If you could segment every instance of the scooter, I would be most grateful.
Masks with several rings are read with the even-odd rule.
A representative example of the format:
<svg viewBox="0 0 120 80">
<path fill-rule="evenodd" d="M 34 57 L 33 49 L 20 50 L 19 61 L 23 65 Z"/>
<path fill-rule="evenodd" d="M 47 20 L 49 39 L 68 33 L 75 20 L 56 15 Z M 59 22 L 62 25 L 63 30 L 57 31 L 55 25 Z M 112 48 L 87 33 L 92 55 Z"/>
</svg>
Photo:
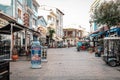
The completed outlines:
<svg viewBox="0 0 120 80">
<path fill-rule="evenodd" d="M 77 49 L 77 51 L 80 51 L 80 48 L 82 47 L 78 46 Z"/>
</svg>

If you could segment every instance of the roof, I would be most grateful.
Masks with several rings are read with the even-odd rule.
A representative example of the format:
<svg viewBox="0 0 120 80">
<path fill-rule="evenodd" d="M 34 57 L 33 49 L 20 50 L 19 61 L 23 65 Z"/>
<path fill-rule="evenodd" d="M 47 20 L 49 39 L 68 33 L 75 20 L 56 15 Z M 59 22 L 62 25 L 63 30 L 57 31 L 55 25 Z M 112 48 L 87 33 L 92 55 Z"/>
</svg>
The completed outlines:
<svg viewBox="0 0 120 80">
<path fill-rule="evenodd" d="M 105 37 L 104 40 L 120 40 L 120 37 Z"/>
<path fill-rule="evenodd" d="M 5 26 L 1 28 L 0 29 L 0 34 L 11 34 L 11 24 L 9 24 Z M 23 29 L 16 26 L 18 25 L 13 25 L 13 32 L 16 32 L 21 30 Z"/>
<path fill-rule="evenodd" d="M 67 30 L 71 29 L 82 30 L 84 29 L 84 28 L 80 26 L 75 24 L 73 24 L 63 27 L 64 30 L 69 29 Z"/>
<path fill-rule="evenodd" d="M 65 14 L 60 10 L 57 8 L 56 8 L 63 16 Z"/>
</svg>

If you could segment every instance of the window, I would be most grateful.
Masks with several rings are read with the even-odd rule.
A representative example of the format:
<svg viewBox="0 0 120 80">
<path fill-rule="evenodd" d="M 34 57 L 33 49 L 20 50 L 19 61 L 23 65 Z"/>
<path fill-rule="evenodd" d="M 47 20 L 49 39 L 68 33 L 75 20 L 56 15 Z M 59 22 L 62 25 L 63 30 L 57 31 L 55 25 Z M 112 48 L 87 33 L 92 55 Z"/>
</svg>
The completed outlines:
<svg viewBox="0 0 120 80">
<path fill-rule="evenodd" d="M 34 9 L 37 13 L 37 9 L 36 5 L 33 4 L 33 11 Z"/>
<path fill-rule="evenodd" d="M 33 25 L 37 25 L 37 21 L 33 18 Z"/>
<path fill-rule="evenodd" d="M 48 20 L 51 20 L 51 16 L 48 16 Z"/>
<path fill-rule="evenodd" d="M 23 2 L 23 0 L 17 0 L 22 4 Z"/>
<path fill-rule="evenodd" d="M 56 20 L 57 25 L 59 25 L 59 20 Z"/>
<path fill-rule="evenodd" d="M 21 18 L 21 13 L 22 13 L 20 9 L 18 9 L 18 18 L 22 19 Z"/>
</svg>

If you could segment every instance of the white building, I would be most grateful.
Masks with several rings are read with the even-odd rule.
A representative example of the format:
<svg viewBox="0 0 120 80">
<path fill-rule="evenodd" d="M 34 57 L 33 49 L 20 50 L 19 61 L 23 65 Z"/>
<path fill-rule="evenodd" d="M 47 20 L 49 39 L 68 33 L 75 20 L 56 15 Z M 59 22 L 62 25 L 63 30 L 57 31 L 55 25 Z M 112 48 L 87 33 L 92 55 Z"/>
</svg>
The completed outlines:
<svg viewBox="0 0 120 80">
<path fill-rule="evenodd" d="M 44 6 L 41 5 L 40 9 L 39 7 L 39 15 L 44 17 L 47 23 L 47 28 L 49 32 L 49 29 L 54 29 L 55 31 L 55 32 L 52 39 L 55 41 L 50 41 L 49 33 L 48 31 L 46 36 L 47 38 L 47 42 L 50 46 L 55 47 L 57 47 L 58 43 L 59 41 L 59 43 L 62 42 L 63 34 L 63 17 L 64 13 L 62 12 L 57 8 L 43 5 Z"/>
<path fill-rule="evenodd" d="M 55 34 L 57 38 L 58 37 L 60 40 L 63 36 L 63 17 L 64 13 L 57 8 L 43 5 L 43 6 L 40 7 L 39 11 L 39 15 L 45 16 L 44 17 L 46 20 L 48 24 L 49 25 L 47 26 L 52 25 L 55 30 Z"/>
</svg>

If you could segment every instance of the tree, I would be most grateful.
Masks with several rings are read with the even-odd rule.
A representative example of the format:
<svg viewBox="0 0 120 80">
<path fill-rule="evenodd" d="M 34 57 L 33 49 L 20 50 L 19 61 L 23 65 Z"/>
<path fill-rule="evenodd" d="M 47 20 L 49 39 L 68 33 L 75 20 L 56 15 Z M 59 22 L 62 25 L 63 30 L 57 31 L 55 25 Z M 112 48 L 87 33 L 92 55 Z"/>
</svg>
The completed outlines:
<svg viewBox="0 0 120 80">
<path fill-rule="evenodd" d="M 55 32 L 55 30 L 51 28 L 49 30 L 49 35 L 51 41 L 53 36 L 53 35 Z"/>
<path fill-rule="evenodd" d="M 119 22 L 120 24 L 120 0 L 119 0 L 115 2 L 113 1 L 105 2 L 101 3 L 101 5 L 97 8 L 94 10 L 94 16 L 93 17 L 95 22 L 99 25 L 104 25 L 105 24 L 109 26 L 109 27 L 114 26 L 116 26 Z"/>
</svg>

